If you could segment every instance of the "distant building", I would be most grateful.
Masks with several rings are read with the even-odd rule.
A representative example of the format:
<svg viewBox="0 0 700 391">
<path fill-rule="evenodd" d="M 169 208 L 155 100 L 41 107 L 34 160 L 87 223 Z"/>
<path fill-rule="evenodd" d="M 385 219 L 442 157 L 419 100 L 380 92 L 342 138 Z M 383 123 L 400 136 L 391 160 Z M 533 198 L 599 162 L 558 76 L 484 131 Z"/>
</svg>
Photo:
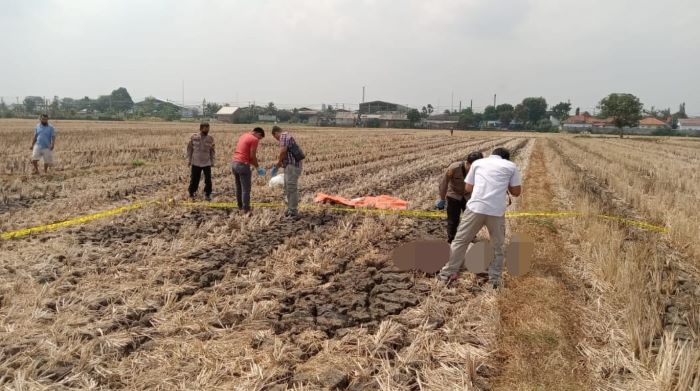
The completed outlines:
<svg viewBox="0 0 700 391">
<path fill-rule="evenodd" d="M 184 106 L 179 104 L 173 103 L 180 111 L 183 118 L 192 118 L 198 116 L 200 112 L 200 108 L 197 106 Z"/>
<path fill-rule="evenodd" d="M 557 118 L 551 115 L 549 117 L 550 122 L 551 122 L 553 127 L 559 128 L 561 124 L 561 121 Z"/>
<path fill-rule="evenodd" d="M 410 109 L 409 107 L 393 103 L 382 101 L 374 101 L 370 102 L 366 102 L 360 103 L 359 114 L 369 114 L 392 113 L 407 113 Z"/>
<path fill-rule="evenodd" d="M 641 120 L 640 120 L 639 124 L 639 128 L 642 129 L 650 129 L 654 130 L 661 129 L 665 129 L 669 127 L 667 123 L 664 122 L 653 117 L 648 117 Z"/>
<path fill-rule="evenodd" d="M 459 115 L 443 114 L 438 114 L 430 116 L 422 121 L 423 127 L 430 129 L 445 129 L 456 128 L 459 122 Z"/>
<path fill-rule="evenodd" d="M 407 115 L 402 113 L 385 113 L 381 114 L 360 114 L 360 122 L 363 127 L 372 127 L 371 124 L 375 122 L 382 128 L 407 128 L 410 124 Z"/>
<path fill-rule="evenodd" d="M 688 135 L 696 136 L 700 136 L 700 117 L 695 118 L 678 119 L 678 131 L 683 134 Z"/>
<path fill-rule="evenodd" d="M 223 106 L 215 115 L 216 119 L 220 121 L 225 122 L 233 123 L 239 111 L 239 107 L 231 106 Z"/>
<path fill-rule="evenodd" d="M 572 116 L 561 122 L 561 129 L 567 131 L 575 131 L 590 130 L 593 128 L 600 128 L 613 127 L 613 118 L 607 118 L 603 119 L 591 116 L 587 111 L 582 114 Z"/>
<path fill-rule="evenodd" d="M 346 111 L 339 111 L 335 113 L 335 126 L 350 127 L 355 127 L 358 121 L 358 115 L 354 113 Z"/>
<path fill-rule="evenodd" d="M 310 108 L 302 107 L 297 110 L 296 114 L 298 117 L 300 122 L 303 123 L 312 123 L 311 119 L 316 116 L 320 113 L 320 111 L 311 109 Z"/>
<path fill-rule="evenodd" d="M 276 115 L 258 115 L 258 122 L 277 122 L 277 118 Z"/>
<path fill-rule="evenodd" d="M 175 102 L 170 101 L 153 97 L 146 97 L 143 101 L 135 103 L 131 111 L 132 112 L 140 110 L 147 115 L 154 114 L 152 113 L 166 109 L 179 112 L 182 117 L 191 118 L 199 115 L 200 106 L 184 106 Z"/>
<path fill-rule="evenodd" d="M 483 126 L 483 127 L 488 128 L 496 129 L 501 128 L 502 123 L 501 122 L 500 120 L 490 120 L 485 122 Z"/>
</svg>

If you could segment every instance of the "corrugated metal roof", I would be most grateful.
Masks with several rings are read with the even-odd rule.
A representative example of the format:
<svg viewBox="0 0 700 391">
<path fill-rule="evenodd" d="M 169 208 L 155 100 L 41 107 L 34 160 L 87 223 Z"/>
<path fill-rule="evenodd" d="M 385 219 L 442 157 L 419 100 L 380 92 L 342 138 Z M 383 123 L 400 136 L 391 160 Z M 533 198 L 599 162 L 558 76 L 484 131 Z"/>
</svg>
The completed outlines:
<svg viewBox="0 0 700 391">
<path fill-rule="evenodd" d="M 217 115 L 231 115 L 235 113 L 239 108 L 240 107 L 228 106 L 224 106 L 226 107 L 222 107 L 216 114 Z"/>
<path fill-rule="evenodd" d="M 427 118 L 428 121 L 458 121 L 459 119 L 459 115 L 447 114 L 434 114 L 436 115 L 432 115 Z"/>
<path fill-rule="evenodd" d="M 700 126 L 700 118 L 688 118 L 686 119 L 678 119 L 678 121 L 679 125 L 688 126 Z"/>
<path fill-rule="evenodd" d="M 357 115 L 351 112 L 336 112 L 335 114 L 335 118 L 338 119 L 353 119 L 357 118 Z"/>
<path fill-rule="evenodd" d="M 361 119 L 370 119 L 391 120 L 408 120 L 407 116 L 406 114 L 398 113 L 387 113 L 383 114 L 363 114 L 361 115 Z"/>
</svg>

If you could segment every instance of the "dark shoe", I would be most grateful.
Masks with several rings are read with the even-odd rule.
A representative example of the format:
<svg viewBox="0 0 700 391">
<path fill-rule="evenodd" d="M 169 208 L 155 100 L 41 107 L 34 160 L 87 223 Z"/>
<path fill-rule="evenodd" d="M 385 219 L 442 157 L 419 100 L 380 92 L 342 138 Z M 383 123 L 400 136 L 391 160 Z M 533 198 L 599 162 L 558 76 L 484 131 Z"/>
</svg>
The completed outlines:
<svg viewBox="0 0 700 391">
<path fill-rule="evenodd" d="M 500 282 L 493 282 L 492 284 L 492 288 L 495 290 L 500 290 L 504 288 L 503 283 L 499 281 Z"/>
<path fill-rule="evenodd" d="M 205 195 L 205 200 L 207 201 L 211 201 L 212 199 L 211 195 L 210 194 L 206 194 L 208 195 Z"/>
<path fill-rule="evenodd" d="M 196 194 L 191 194 L 189 195 L 190 201 L 194 202 L 196 199 Z"/>
</svg>

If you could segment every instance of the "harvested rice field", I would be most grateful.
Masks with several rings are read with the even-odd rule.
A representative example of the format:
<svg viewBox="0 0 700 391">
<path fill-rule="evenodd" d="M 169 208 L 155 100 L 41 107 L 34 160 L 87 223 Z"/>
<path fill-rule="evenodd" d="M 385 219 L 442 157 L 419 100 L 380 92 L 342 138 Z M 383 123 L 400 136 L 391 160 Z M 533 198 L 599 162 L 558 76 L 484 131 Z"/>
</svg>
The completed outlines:
<svg viewBox="0 0 700 391">
<path fill-rule="evenodd" d="M 285 220 L 282 209 L 261 207 L 246 215 L 234 209 L 185 204 L 190 169 L 184 157 L 187 140 L 198 124 L 178 123 L 56 121 L 56 166 L 46 175 L 33 175 L 29 158 L 33 121 L 1 120 L 0 129 L 0 234 L 44 225 L 138 203 L 140 208 L 73 225 L 0 240 L 0 384 L 4 389 L 329 390 L 700 390 L 700 245 L 699 241 L 700 144 L 680 138 L 625 137 L 585 137 L 561 134 L 444 131 L 289 127 L 307 156 L 300 182 L 301 218 Z M 318 191 L 349 197 L 386 194 L 410 201 L 409 210 L 431 211 L 438 193 L 437 184 L 446 167 L 472 151 L 489 152 L 498 146 L 509 148 L 524 177 L 522 196 L 514 200 L 508 211 L 577 211 L 581 217 L 508 218 L 508 234 L 525 233 L 536 241 L 532 270 L 523 277 L 506 276 L 505 289 L 493 290 L 470 272 L 447 288 L 426 273 L 398 271 L 391 262 L 392 249 L 416 239 L 446 240 L 445 219 L 411 215 L 346 213 L 312 203 Z M 238 136 L 252 127 L 213 122 L 210 134 L 216 139 L 217 159 L 213 172 L 214 202 L 236 201 L 229 162 Z M 253 177 L 252 202 L 282 202 L 282 189 L 267 186 L 268 177 Z M 260 141 L 259 160 L 267 168 L 276 161 L 277 147 L 266 125 L 267 137 Z M 661 233 L 619 219 L 641 221 L 667 229 Z"/>
</svg>

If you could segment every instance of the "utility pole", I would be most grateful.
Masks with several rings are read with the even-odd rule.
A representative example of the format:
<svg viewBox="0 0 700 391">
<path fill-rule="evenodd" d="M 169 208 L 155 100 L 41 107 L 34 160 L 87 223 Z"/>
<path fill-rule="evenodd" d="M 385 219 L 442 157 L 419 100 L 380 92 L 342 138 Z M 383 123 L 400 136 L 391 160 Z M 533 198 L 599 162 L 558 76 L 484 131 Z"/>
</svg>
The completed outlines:
<svg viewBox="0 0 700 391">
<path fill-rule="evenodd" d="M 365 88 L 367 87 L 363 86 L 362 89 L 362 103 L 366 102 L 365 101 Z"/>
<path fill-rule="evenodd" d="M 452 90 L 451 95 L 451 107 L 450 112 L 452 113 L 454 110 L 454 93 Z"/>
<path fill-rule="evenodd" d="M 462 102 L 460 99 L 459 104 L 459 112 L 463 111 L 462 110 Z"/>
<path fill-rule="evenodd" d="M 496 106 L 496 94 L 494 94 L 494 102 L 493 105 L 495 109 Z"/>
<path fill-rule="evenodd" d="M 473 110 L 473 99 L 470 99 L 470 110 L 474 111 Z"/>
</svg>

